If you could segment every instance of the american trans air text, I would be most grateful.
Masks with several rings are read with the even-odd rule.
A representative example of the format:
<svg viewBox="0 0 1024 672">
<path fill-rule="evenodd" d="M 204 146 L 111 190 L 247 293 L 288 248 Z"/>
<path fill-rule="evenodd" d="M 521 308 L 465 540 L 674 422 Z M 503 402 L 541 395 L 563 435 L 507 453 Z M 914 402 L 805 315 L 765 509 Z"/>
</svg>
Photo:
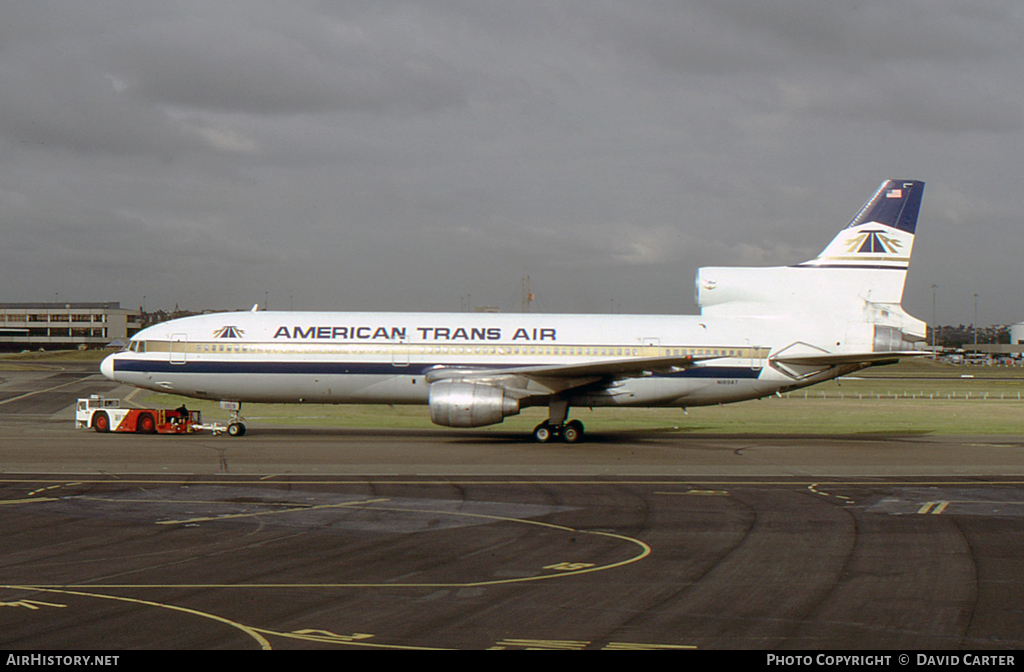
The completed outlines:
<svg viewBox="0 0 1024 672">
<path fill-rule="evenodd" d="M 405 327 L 367 326 L 279 326 L 274 335 L 274 339 L 313 340 L 374 340 L 403 341 L 407 339 L 409 330 Z M 505 332 L 499 327 L 478 327 L 422 326 L 413 328 L 423 342 L 440 341 L 503 341 Z M 557 330 L 553 328 L 516 328 L 509 339 L 515 341 L 538 342 L 557 341 Z"/>
</svg>

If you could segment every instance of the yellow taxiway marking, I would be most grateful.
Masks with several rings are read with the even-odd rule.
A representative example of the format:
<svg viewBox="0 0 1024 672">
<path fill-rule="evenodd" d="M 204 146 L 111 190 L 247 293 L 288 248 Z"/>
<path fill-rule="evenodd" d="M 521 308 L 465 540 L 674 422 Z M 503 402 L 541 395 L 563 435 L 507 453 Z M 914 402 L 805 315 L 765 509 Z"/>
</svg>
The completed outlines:
<svg viewBox="0 0 1024 672">
<path fill-rule="evenodd" d="M 33 503 L 44 502 L 59 501 L 58 498 L 46 497 L 32 497 L 28 498 L 11 500 L 0 500 L 0 505 Z"/>
<path fill-rule="evenodd" d="M 28 497 L 32 497 L 36 495 L 41 492 L 73 486 L 82 484 L 79 482 L 73 482 L 71 483 L 64 483 L 52 485 L 51 486 L 38 488 L 28 493 Z"/>
<path fill-rule="evenodd" d="M 69 583 L 64 585 L 82 589 L 285 589 L 360 589 L 364 588 L 387 589 L 422 588 L 458 588 L 485 587 L 544 581 L 615 569 L 637 562 L 649 556 L 652 551 L 650 547 L 642 541 L 617 534 L 580 530 L 569 530 L 576 534 L 587 534 L 618 539 L 635 544 L 642 549 L 637 555 L 618 562 L 605 565 L 595 565 L 585 568 L 526 577 L 458 582 L 405 582 L 303 583 L 232 583 L 228 584 L 210 583 L 136 584 L 116 584 L 100 583 L 78 584 Z M 53 584 L 34 584 L 31 588 L 52 589 L 58 587 Z"/>
<path fill-rule="evenodd" d="M 136 388 L 126 396 L 123 400 L 126 403 L 137 408 L 144 408 L 140 404 L 136 403 L 133 398 L 138 394 L 142 392 L 144 388 Z"/>
<path fill-rule="evenodd" d="M 506 638 L 495 643 L 489 650 L 506 650 L 511 649 L 534 650 L 570 650 L 574 651 L 583 650 L 593 642 L 578 640 L 561 640 L 527 639 Z M 610 642 L 600 648 L 602 650 L 615 651 L 696 650 L 697 646 L 614 642 Z"/>
<path fill-rule="evenodd" d="M 38 488 L 28 493 L 28 497 L 20 499 L 10 499 L 8 500 L 0 499 L 0 505 L 11 504 L 20 504 L 59 501 L 59 498 L 47 497 L 36 497 L 38 493 L 47 491 L 82 484 L 77 481 L 72 483 L 64 483 Z"/>
<path fill-rule="evenodd" d="M 533 526 L 580 535 L 593 535 L 623 541 L 636 546 L 640 549 L 636 555 L 617 562 L 603 565 L 591 565 L 587 563 L 575 563 L 578 568 L 554 570 L 550 573 L 526 577 L 460 582 L 426 583 L 287 583 L 276 584 L 242 583 L 227 584 L 205 583 L 160 584 L 61 584 L 82 589 L 144 589 L 167 588 L 210 589 L 228 589 L 275 588 L 279 589 L 312 588 L 330 589 L 347 588 L 400 588 L 421 587 L 448 588 L 481 587 L 535 582 L 609 570 L 629 565 L 648 557 L 652 551 L 651 547 L 638 539 L 609 532 L 582 530 L 547 522 L 483 514 L 437 510 L 376 506 L 372 506 L 373 511 L 390 511 L 406 513 L 444 515 L 513 523 Z M 372 504 L 378 499 L 346 504 L 351 508 Z M 38 589 L 55 589 L 63 587 L 49 584 L 39 584 Z M 308 507 L 303 509 L 337 507 L 342 505 L 326 505 L 322 507 Z M 223 518 L 214 517 L 206 520 L 215 521 Z"/>
<path fill-rule="evenodd" d="M 951 502 L 949 501 L 933 501 L 931 502 L 927 502 L 918 509 L 917 514 L 925 514 L 938 515 L 944 512 Z"/>
<path fill-rule="evenodd" d="M 239 630 L 247 635 L 257 642 L 262 649 L 268 650 L 272 648 L 269 641 L 254 628 L 245 625 L 217 615 L 189 608 L 134 598 L 73 590 L 65 588 L 51 588 L 36 586 L 14 585 L 4 585 L 0 588 L 15 590 L 27 590 L 107 600 L 160 608 L 192 615 L 218 622 Z"/>
<path fill-rule="evenodd" d="M 30 610 L 38 610 L 42 607 L 65 608 L 68 606 L 64 604 L 51 603 L 34 600 L 19 600 L 12 602 L 0 602 L 0 607 L 16 607 L 26 608 Z"/>
<path fill-rule="evenodd" d="M 389 644 L 373 641 L 374 635 L 363 633 L 354 633 L 346 635 L 338 634 L 326 630 L 310 629 L 305 629 L 289 632 L 281 632 L 259 628 L 252 628 L 258 632 L 270 636 L 277 636 L 282 638 L 365 648 L 396 650 L 441 650 L 443 647 L 432 647 L 405 645 Z"/>
<path fill-rule="evenodd" d="M 543 569 L 546 569 L 562 571 L 577 571 L 583 569 L 590 568 L 596 566 L 592 563 L 584 563 L 578 562 L 574 563 L 570 562 L 563 562 L 555 564 L 544 566 Z"/>
<path fill-rule="evenodd" d="M 567 640 L 516 639 L 505 639 L 496 643 L 490 650 L 501 650 L 511 648 L 516 648 L 530 650 L 582 650 L 591 643 L 589 641 Z"/>
<path fill-rule="evenodd" d="M 180 478 L 144 478 L 113 474 L 104 478 L 80 479 L 77 483 L 85 485 L 197 485 L 318 485 L 349 485 L 364 486 L 368 484 L 389 485 L 441 486 L 449 487 L 454 484 L 477 485 L 549 485 L 582 486 L 604 485 L 665 486 L 679 487 L 682 482 L 710 486 L 760 487 L 767 486 L 797 487 L 822 484 L 818 481 L 766 479 L 693 481 L 688 479 L 633 479 L 597 480 L 535 479 L 511 481 L 507 479 L 479 478 L 418 479 L 406 478 L 375 478 L 371 479 L 337 478 L 288 478 L 284 476 L 241 477 L 234 479 L 219 478 L 197 481 L 187 481 Z M 839 480 L 827 482 L 831 486 L 860 486 L 885 487 L 897 485 L 904 486 L 961 486 L 965 484 L 965 480 Z M 971 481 L 971 486 L 1014 485 L 1024 485 L 1024 478 L 993 478 L 995 479 Z M 0 484 L 55 483 L 55 478 L 0 478 Z"/>
<path fill-rule="evenodd" d="M 823 491 L 817 489 L 820 483 L 816 482 L 808 485 L 807 488 L 812 493 L 826 497 L 832 497 L 844 501 L 848 504 L 853 504 L 854 502 L 850 497 L 842 495 L 838 495 Z M 840 483 L 833 483 L 833 485 L 843 485 Z"/>
<path fill-rule="evenodd" d="M 0 588 L 15 590 L 29 590 L 126 603 L 169 610 L 217 622 L 238 630 L 248 636 L 263 650 L 273 649 L 269 638 L 275 637 L 354 647 L 396 650 L 440 650 L 447 647 L 434 647 L 388 644 L 375 639 L 374 635 L 366 633 L 341 634 L 321 629 L 303 629 L 285 632 L 251 626 L 207 612 L 176 605 L 128 597 L 72 590 L 65 588 L 42 588 L 35 586 L 0 585 Z M 589 645 L 590 641 L 567 640 L 516 639 L 508 638 L 497 643 L 490 649 L 503 649 L 514 648 L 538 650 L 581 650 Z M 604 646 L 604 650 L 676 650 L 697 648 L 692 646 L 612 642 Z M 67 608 L 66 604 L 52 603 L 35 600 L 20 600 L 12 602 L 0 602 L 0 607 L 16 607 L 37 610 L 42 607 Z"/>
<path fill-rule="evenodd" d="M 615 651 L 644 651 L 667 650 L 695 650 L 699 647 L 692 645 L 674 645 L 652 644 L 622 643 L 612 642 L 601 648 L 602 650 Z"/>
<path fill-rule="evenodd" d="M 347 643 L 369 639 L 375 636 L 371 634 L 359 633 L 354 633 L 346 635 L 342 635 L 325 630 L 309 629 L 305 629 L 282 634 L 315 641 L 341 642 Z"/>
<path fill-rule="evenodd" d="M 1018 501 L 1000 501 L 978 500 L 941 500 L 925 502 L 917 511 L 918 514 L 940 515 L 946 510 L 948 506 L 954 503 L 961 504 L 968 504 L 994 506 L 1007 506 L 1024 505 L 1024 502 Z"/>
<path fill-rule="evenodd" d="M 0 405 L 8 404 L 17 401 L 33 396 L 81 383 L 83 379 L 76 379 L 69 382 L 53 386 L 45 389 L 28 392 L 23 394 L 0 401 Z"/>
</svg>

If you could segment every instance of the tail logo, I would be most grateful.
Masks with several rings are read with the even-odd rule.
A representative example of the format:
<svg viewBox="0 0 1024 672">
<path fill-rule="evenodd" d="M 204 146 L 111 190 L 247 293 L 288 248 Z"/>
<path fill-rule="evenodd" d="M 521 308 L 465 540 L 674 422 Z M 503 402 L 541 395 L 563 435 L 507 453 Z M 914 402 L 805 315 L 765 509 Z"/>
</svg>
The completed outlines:
<svg viewBox="0 0 1024 672">
<path fill-rule="evenodd" d="M 214 331 L 214 337 L 219 338 L 241 338 L 244 334 L 243 330 L 235 326 L 226 326 Z"/>
<path fill-rule="evenodd" d="M 884 231 L 876 229 L 864 231 L 846 241 L 847 252 L 861 254 L 898 254 L 903 243 L 892 235 L 887 235 Z"/>
</svg>

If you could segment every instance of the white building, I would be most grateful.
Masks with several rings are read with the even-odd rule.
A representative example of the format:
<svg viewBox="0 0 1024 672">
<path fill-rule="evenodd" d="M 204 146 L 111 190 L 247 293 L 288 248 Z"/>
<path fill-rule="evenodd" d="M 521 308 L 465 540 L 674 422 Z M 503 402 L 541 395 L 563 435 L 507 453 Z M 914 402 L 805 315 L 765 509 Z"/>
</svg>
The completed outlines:
<svg viewBox="0 0 1024 672">
<path fill-rule="evenodd" d="M 1024 344 L 1024 323 L 1018 323 L 1010 326 L 1010 343 L 1013 345 L 1019 345 Z"/>
<path fill-rule="evenodd" d="M 139 310 L 122 308 L 118 302 L 81 303 L 50 302 L 46 303 L 0 303 L 0 350 L 70 349 L 80 347 L 104 347 L 116 339 L 126 339 L 141 329 L 141 315 Z"/>
</svg>

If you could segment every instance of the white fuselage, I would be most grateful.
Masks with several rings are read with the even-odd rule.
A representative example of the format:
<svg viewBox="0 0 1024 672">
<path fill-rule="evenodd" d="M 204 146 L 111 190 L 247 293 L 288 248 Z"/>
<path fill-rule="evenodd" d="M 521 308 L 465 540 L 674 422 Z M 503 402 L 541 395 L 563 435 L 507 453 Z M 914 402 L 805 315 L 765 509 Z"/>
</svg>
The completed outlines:
<svg viewBox="0 0 1024 672">
<path fill-rule="evenodd" d="M 756 398 L 834 377 L 850 369 L 830 366 L 795 377 L 770 366 L 770 355 L 800 342 L 833 351 L 856 347 L 870 331 L 824 319 L 811 321 L 784 315 L 755 317 L 521 314 L 238 312 L 186 317 L 147 328 L 133 337 L 130 349 L 108 357 L 101 366 L 105 376 L 130 385 L 192 397 L 253 402 L 427 404 L 429 388 L 428 374 L 433 370 L 482 369 L 497 371 L 529 366 L 579 365 L 610 360 L 691 356 L 699 361 L 692 367 L 622 378 L 609 386 L 575 389 L 568 396 L 572 406 L 696 406 Z"/>
<path fill-rule="evenodd" d="M 695 285 L 699 316 L 283 312 L 220 313 L 180 319 L 146 328 L 134 336 L 128 350 L 106 358 L 100 369 L 108 378 L 140 387 L 195 397 L 244 402 L 429 404 L 433 422 L 454 428 L 492 425 L 528 406 L 548 405 L 550 418 L 533 430 L 537 441 L 548 441 L 553 433 L 572 443 L 582 435 L 582 423 L 565 420 L 570 406 L 698 406 L 751 399 L 815 383 L 908 354 L 907 348 L 926 336 L 925 324 L 905 313 L 900 304 L 914 240 L 923 182 L 887 179 L 818 257 L 792 266 L 760 268 L 701 268 Z M 245 427 L 237 422 L 231 426 L 241 435 Z"/>
</svg>

